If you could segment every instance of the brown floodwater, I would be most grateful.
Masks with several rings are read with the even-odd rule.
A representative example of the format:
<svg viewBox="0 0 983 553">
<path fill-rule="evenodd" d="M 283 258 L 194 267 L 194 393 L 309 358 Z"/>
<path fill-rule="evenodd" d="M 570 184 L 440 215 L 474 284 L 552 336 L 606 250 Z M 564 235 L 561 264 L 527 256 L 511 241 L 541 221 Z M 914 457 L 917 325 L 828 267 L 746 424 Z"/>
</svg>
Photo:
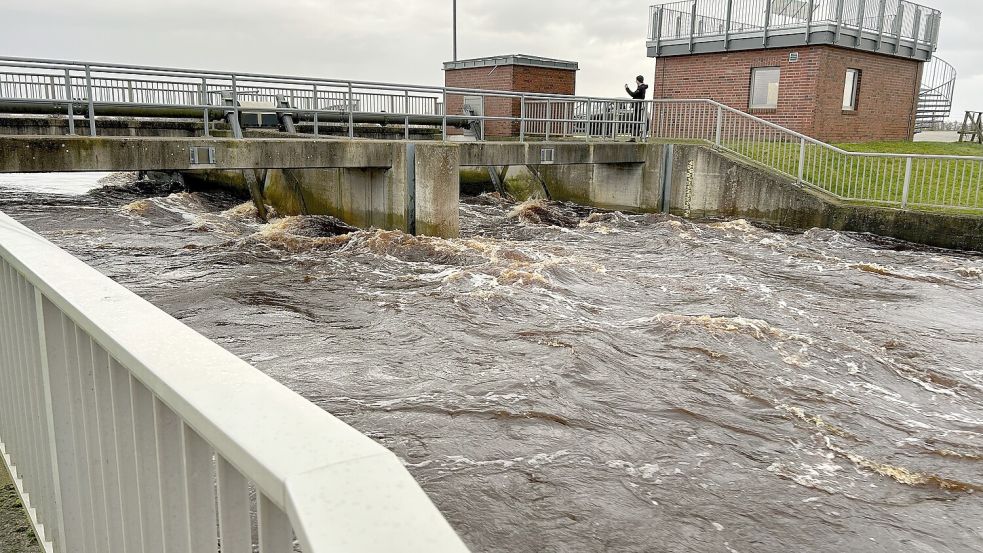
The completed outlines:
<svg viewBox="0 0 983 553">
<path fill-rule="evenodd" d="M 775 552 L 793 551 L 960 552 L 983 551 L 983 257 L 821 229 L 792 234 L 733 222 L 692 222 L 669 217 L 600 212 L 553 203 L 510 204 L 489 196 L 463 199 L 461 239 L 446 240 L 375 230 L 347 232 L 330 218 L 292 217 L 261 224 L 244 200 L 216 193 L 188 192 L 118 175 L 88 193 L 94 177 L 4 176 L 0 181 L 1 209 L 396 453 L 473 550 L 520 552 L 668 551 Z"/>
</svg>

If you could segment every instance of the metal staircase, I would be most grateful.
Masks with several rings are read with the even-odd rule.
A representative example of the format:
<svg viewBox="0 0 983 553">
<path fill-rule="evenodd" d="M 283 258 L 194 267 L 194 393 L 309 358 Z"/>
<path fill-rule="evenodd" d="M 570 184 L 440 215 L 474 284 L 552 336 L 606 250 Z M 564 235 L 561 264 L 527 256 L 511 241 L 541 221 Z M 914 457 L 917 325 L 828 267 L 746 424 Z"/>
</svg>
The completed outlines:
<svg viewBox="0 0 983 553">
<path fill-rule="evenodd" d="M 956 71 L 953 66 L 936 56 L 924 66 L 917 110 L 915 128 L 916 132 L 931 130 L 938 124 L 944 122 L 951 115 L 953 94 L 956 78 Z"/>
</svg>

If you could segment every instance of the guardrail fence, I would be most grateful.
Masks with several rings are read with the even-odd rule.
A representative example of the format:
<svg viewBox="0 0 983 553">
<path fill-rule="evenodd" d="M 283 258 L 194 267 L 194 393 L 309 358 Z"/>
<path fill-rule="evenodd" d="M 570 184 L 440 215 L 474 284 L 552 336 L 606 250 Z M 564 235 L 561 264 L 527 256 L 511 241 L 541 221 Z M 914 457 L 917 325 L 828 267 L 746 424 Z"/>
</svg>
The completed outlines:
<svg viewBox="0 0 983 553">
<path fill-rule="evenodd" d="M 765 34 L 772 32 L 778 34 L 792 29 L 819 30 L 830 30 L 838 34 L 846 30 L 865 33 L 878 40 L 907 41 L 934 52 L 938 43 L 941 15 L 940 11 L 905 0 L 680 0 L 650 6 L 649 41 L 657 42 L 685 39 L 690 41 L 712 37 L 729 37 L 744 33 Z"/>
<path fill-rule="evenodd" d="M 464 545 L 395 456 L 382 447 L 3 214 L 0 216 L 0 455 L 10 469 L 44 548 L 48 553 L 253 553 L 360 551 L 467 551 Z"/>
<path fill-rule="evenodd" d="M 347 136 L 354 137 L 357 124 L 402 126 L 408 139 L 412 128 L 437 127 L 445 139 L 450 135 L 467 133 L 482 138 L 569 137 L 594 138 L 643 137 L 648 106 L 642 101 L 339 80 L 63 61 L 0 58 L 0 112 L 65 114 L 71 133 L 98 134 L 98 116 L 120 115 L 201 118 L 203 134 L 208 135 L 211 120 L 234 120 L 236 128 L 243 114 L 291 115 L 295 121 L 308 125 L 315 136 L 324 123 L 347 126 Z M 76 130 L 77 120 L 89 128 Z M 237 137 L 241 137 L 241 130 L 234 128 Z"/>
<path fill-rule="evenodd" d="M 705 141 L 719 148 L 791 177 L 801 184 L 814 188 L 842 200 L 859 201 L 903 208 L 922 209 L 960 209 L 970 211 L 983 211 L 983 157 L 889 154 L 850 152 L 819 141 L 711 100 L 658 100 L 654 102 L 653 135 L 656 139 Z"/>
</svg>

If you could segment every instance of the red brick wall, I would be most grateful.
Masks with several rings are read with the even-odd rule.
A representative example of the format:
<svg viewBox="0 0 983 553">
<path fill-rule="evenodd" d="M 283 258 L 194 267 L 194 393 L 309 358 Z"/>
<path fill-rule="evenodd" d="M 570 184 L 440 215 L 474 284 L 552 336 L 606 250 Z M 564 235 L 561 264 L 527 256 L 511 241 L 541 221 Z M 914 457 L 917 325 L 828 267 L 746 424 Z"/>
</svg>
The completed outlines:
<svg viewBox="0 0 983 553">
<path fill-rule="evenodd" d="M 818 84 L 815 123 L 816 134 L 824 141 L 841 142 L 884 140 L 910 140 L 913 135 L 914 118 L 917 107 L 917 98 L 923 64 L 912 60 L 837 48 L 823 48 L 823 60 Z M 861 70 L 857 109 L 853 112 L 842 112 L 843 87 L 847 69 L 857 69 Z"/>
<path fill-rule="evenodd" d="M 526 66 L 506 66 L 445 70 L 445 86 L 460 88 L 573 95 L 576 87 L 576 71 Z M 521 108 L 519 99 L 497 98 L 484 98 L 485 115 L 517 117 L 521 116 Z M 493 137 L 517 136 L 519 132 L 519 122 L 499 121 L 487 121 L 485 127 L 486 136 Z M 447 114 L 452 115 L 461 114 L 465 95 L 448 95 L 447 104 Z"/>
<path fill-rule="evenodd" d="M 824 141 L 909 140 L 912 135 L 912 122 L 921 70 L 921 62 L 827 46 L 812 46 L 798 48 L 774 49 L 660 58 L 655 65 L 654 98 L 709 98 Z M 751 69 L 758 67 L 779 67 L 781 71 L 778 108 L 749 110 Z M 843 86 L 847 67 L 862 71 L 858 109 L 855 113 L 842 113 Z M 788 62 L 792 51 L 799 54 L 798 62 Z"/>
</svg>

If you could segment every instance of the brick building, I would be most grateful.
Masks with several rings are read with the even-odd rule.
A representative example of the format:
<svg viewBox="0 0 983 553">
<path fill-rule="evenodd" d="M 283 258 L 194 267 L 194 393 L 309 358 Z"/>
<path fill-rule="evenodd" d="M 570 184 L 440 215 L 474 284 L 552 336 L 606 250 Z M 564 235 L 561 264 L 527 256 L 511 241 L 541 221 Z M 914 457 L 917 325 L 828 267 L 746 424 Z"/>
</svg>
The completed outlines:
<svg viewBox="0 0 983 553">
<path fill-rule="evenodd" d="M 735 12 L 735 5 L 725 0 L 692 0 L 653 7 L 649 56 L 657 58 L 652 91 L 655 98 L 709 98 L 821 140 L 835 142 L 911 139 L 914 134 L 924 63 L 933 58 L 941 13 L 903 0 L 872 1 L 852 0 L 829 3 L 794 0 L 754 0 L 741 4 L 743 11 Z"/>
<path fill-rule="evenodd" d="M 580 67 L 575 62 L 517 54 L 513 55 L 487 57 L 444 63 L 445 87 L 454 88 L 510 91 L 549 94 L 574 95 L 576 87 L 576 73 Z M 521 117 L 520 99 L 500 98 L 476 98 L 463 94 L 448 94 L 445 113 L 455 115 L 464 114 L 465 106 L 491 117 Z M 488 137 L 518 136 L 519 126 L 517 121 L 487 121 L 484 134 Z"/>
</svg>

